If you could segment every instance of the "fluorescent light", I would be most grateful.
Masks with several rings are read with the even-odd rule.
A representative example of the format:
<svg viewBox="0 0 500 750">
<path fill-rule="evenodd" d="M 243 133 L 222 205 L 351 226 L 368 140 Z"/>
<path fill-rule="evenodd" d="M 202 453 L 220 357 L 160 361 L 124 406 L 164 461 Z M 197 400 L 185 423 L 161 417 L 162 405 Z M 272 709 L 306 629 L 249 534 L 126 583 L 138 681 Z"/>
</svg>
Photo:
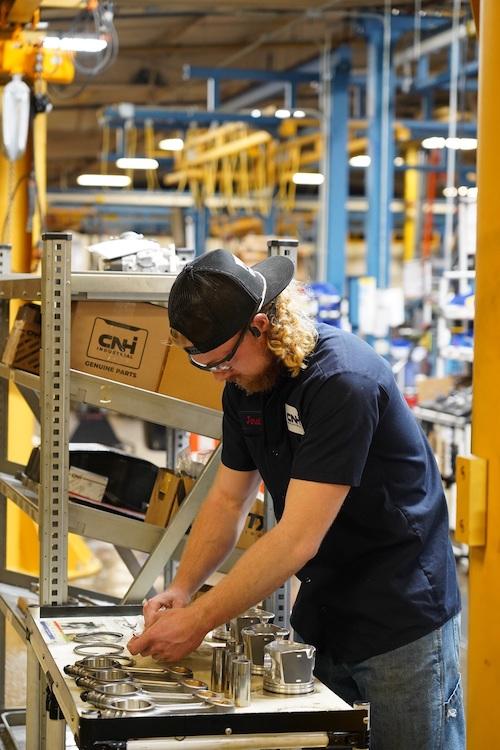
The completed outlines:
<svg viewBox="0 0 500 750">
<path fill-rule="evenodd" d="M 293 112 L 293 117 L 299 119 L 307 117 L 305 111 L 298 109 Z"/>
<path fill-rule="evenodd" d="M 459 150 L 476 150 L 478 143 L 477 138 L 459 138 Z"/>
<path fill-rule="evenodd" d="M 463 185 L 458 187 L 458 196 L 463 197 L 467 197 L 469 193 L 469 189 L 467 186 Z"/>
<path fill-rule="evenodd" d="M 288 118 L 292 115 L 291 114 L 290 110 L 284 108 L 280 108 L 275 111 L 275 117 L 279 119 L 284 119 Z"/>
<path fill-rule="evenodd" d="M 458 193 L 458 191 L 456 187 L 450 186 L 452 187 L 447 187 L 443 189 L 443 195 L 447 198 L 453 198 L 457 197 Z"/>
<path fill-rule="evenodd" d="M 476 187 L 470 187 L 468 190 L 468 197 L 473 199 L 477 199 L 478 192 L 478 188 Z"/>
<path fill-rule="evenodd" d="M 181 151 L 184 147 L 184 143 L 183 139 L 179 138 L 165 138 L 159 142 L 158 146 L 161 150 L 172 151 Z"/>
<path fill-rule="evenodd" d="M 400 156 L 398 156 L 394 158 L 394 166 L 399 167 L 405 166 L 404 165 L 404 158 Z"/>
<path fill-rule="evenodd" d="M 95 53 L 100 52 L 106 48 L 108 43 L 105 39 L 94 37 L 74 37 L 64 36 L 60 37 L 54 36 L 46 36 L 43 41 L 44 48 L 89 53 Z"/>
<path fill-rule="evenodd" d="M 324 180 L 324 174 L 319 173 L 298 172 L 294 174 L 292 179 L 294 184 L 301 185 L 319 185 L 323 184 Z"/>
<path fill-rule="evenodd" d="M 444 149 L 446 145 L 446 140 L 442 137 L 428 137 L 423 140 L 421 144 L 424 149 L 428 149 L 432 150 L 437 149 Z"/>
<path fill-rule="evenodd" d="M 361 154 L 353 156 L 349 160 L 349 164 L 354 167 L 365 168 L 369 167 L 371 163 L 371 157 L 366 154 Z"/>
<path fill-rule="evenodd" d="M 450 137 L 446 138 L 442 137 L 430 137 L 423 140 L 421 146 L 426 149 L 441 149 L 446 148 L 454 150 L 473 150 L 477 149 L 477 138 L 468 138 Z"/>
<path fill-rule="evenodd" d="M 139 157 L 131 158 L 127 157 L 123 157 L 116 160 L 116 166 L 121 169 L 134 169 L 143 170 L 158 169 L 159 163 L 156 159 L 150 158 L 143 158 Z"/>
<path fill-rule="evenodd" d="M 82 186 L 105 187 L 128 187 L 131 182 L 130 176 L 125 175 L 87 174 L 82 174 L 77 177 L 77 183 Z"/>
<path fill-rule="evenodd" d="M 260 109 L 256 108 L 254 109 L 252 109 L 250 113 L 251 117 L 256 118 L 260 118 L 262 115 L 262 113 Z"/>
</svg>

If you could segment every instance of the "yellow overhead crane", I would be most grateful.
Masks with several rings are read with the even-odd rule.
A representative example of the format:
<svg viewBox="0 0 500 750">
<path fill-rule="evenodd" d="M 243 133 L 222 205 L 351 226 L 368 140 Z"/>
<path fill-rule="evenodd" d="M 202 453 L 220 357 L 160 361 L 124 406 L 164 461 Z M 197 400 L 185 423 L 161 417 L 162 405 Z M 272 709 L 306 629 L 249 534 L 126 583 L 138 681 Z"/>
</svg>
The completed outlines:
<svg viewBox="0 0 500 750">
<path fill-rule="evenodd" d="M 26 152 L 12 163 L 0 151 L 0 224 L 3 236 L 0 241 L 12 245 L 12 270 L 16 272 L 30 272 L 33 268 L 33 250 L 39 242 L 41 230 L 41 218 L 37 212 L 45 210 L 46 175 L 46 113 L 40 113 L 31 121 Z M 35 93 L 44 94 L 48 82 L 62 84 L 72 83 L 75 73 L 72 52 L 43 49 L 41 35 L 35 31 L 25 31 L 20 25 L 29 23 L 36 28 L 39 3 L 27 0 L 12 2 L 0 1 L 0 74 L 5 83 L 13 76 L 21 76 L 30 83 Z M 38 569 L 38 533 L 34 522 L 9 501 L 7 515 L 8 532 L 7 547 L 7 567 L 35 576 Z M 9 459 L 21 463 L 26 463 L 31 449 L 34 430 L 33 417 L 14 385 L 9 384 L 9 418 L 8 453 Z M 96 573 L 101 566 L 82 540 L 71 534 L 68 549 L 68 569 L 71 578 Z M 28 192 L 30 179 L 35 179 L 39 198 L 30 233 L 26 230 L 29 207 Z M 82 3 L 62 2 L 62 7 L 77 7 Z M 11 304 L 11 320 L 15 317 L 18 303 Z M 61 6 L 61 1 L 53 0 L 51 6 Z"/>
</svg>

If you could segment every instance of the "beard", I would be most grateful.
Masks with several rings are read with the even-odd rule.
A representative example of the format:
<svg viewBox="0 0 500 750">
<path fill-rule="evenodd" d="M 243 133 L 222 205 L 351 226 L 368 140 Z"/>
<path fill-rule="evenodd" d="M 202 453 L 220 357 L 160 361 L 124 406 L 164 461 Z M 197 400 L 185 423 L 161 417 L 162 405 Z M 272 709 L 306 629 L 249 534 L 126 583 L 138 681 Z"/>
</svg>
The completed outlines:
<svg viewBox="0 0 500 750">
<path fill-rule="evenodd" d="M 258 375 L 250 377 L 242 376 L 238 376 L 234 378 L 230 378 L 228 382 L 232 383 L 242 390 L 248 395 L 270 391 L 275 385 L 282 373 L 282 369 L 280 361 L 273 358 L 273 360 L 266 370 Z"/>
</svg>

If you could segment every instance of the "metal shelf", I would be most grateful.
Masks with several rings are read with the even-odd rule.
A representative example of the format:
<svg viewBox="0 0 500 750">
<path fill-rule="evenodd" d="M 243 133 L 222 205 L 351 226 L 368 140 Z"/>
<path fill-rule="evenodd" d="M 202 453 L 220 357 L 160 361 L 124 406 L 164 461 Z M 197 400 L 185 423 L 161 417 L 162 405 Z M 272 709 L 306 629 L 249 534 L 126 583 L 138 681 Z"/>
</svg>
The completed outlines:
<svg viewBox="0 0 500 750">
<path fill-rule="evenodd" d="M 472 347 L 466 347 L 449 345 L 441 348 L 440 352 L 442 357 L 453 360 L 461 361 L 472 362 L 474 356 Z"/>
<path fill-rule="evenodd" d="M 3 274 L 0 278 L 0 299 L 7 299 L 11 298 L 18 299 L 35 300 L 41 298 L 41 277 L 34 274 L 29 274 L 14 273 L 10 274 Z"/>
<path fill-rule="evenodd" d="M 222 416 L 220 411 L 187 402 L 165 395 L 141 389 L 75 370 L 70 371 L 70 394 L 72 399 L 158 424 L 181 429 L 217 439 L 221 438 L 222 426 Z M 0 377 L 9 380 L 17 385 L 40 393 L 40 376 L 20 370 L 12 369 L 0 363 Z"/>
<path fill-rule="evenodd" d="M 164 528 L 95 508 L 88 507 L 69 500 L 68 505 L 69 514 L 68 525 L 69 531 L 82 536 L 107 542 L 120 546 L 144 552 L 151 552 L 156 546 L 165 533 Z M 38 523 L 39 511 L 38 495 L 28 489 L 16 478 L 0 472 L 0 492 L 10 499 L 34 520 Z"/>
<path fill-rule="evenodd" d="M 105 271 L 103 272 L 80 272 L 71 274 L 71 295 L 73 299 L 122 300 L 152 302 L 166 302 L 171 288 L 176 277 L 174 274 L 158 274 L 111 272 Z"/>
<path fill-rule="evenodd" d="M 26 624 L 24 614 L 19 610 L 18 603 L 19 597 L 24 597 L 29 604 L 38 604 L 38 597 L 27 589 L 20 587 L 4 583 L 0 583 L 0 610 L 5 618 L 14 628 L 20 637 L 24 640 L 26 639 Z"/>
<path fill-rule="evenodd" d="M 120 300 L 152 302 L 166 302 L 171 288 L 176 277 L 174 274 L 159 274 L 111 272 L 104 271 L 100 272 L 76 272 L 71 274 L 71 295 L 73 299 L 114 300 Z M 16 274 L 4 274 L 0 278 L 0 298 L 8 299 L 10 298 L 32 300 L 41 299 L 41 277 L 34 274 Z"/>
<path fill-rule="evenodd" d="M 458 416 L 432 409 L 419 406 L 415 406 L 413 409 L 414 414 L 419 420 L 452 427 L 466 427 L 470 422 L 470 418 L 463 416 Z"/>
</svg>

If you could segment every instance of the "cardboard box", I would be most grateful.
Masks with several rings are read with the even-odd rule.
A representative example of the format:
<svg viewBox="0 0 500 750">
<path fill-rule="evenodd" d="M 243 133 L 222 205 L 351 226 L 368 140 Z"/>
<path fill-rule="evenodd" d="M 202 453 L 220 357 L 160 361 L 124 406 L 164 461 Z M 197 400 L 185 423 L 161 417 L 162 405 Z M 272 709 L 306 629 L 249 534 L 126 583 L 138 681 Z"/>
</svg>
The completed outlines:
<svg viewBox="0 0 500 750">
<path fill-rule="evenodd" d="M 429 401 L 432 401 L 441 396 L 446 396 L 452 391 L 456 384 L 456 379 L 452 376 L 446 376 L 442 377 L 438 377 L 418 378 L 416 382 L 416 388 L 418 403 Z"/>
<path fill-rule="evenodd" d="M 166 527 L 174 517 L 184 496 L 183 478 L 166 469 L 160 469 L 154 486 L 148 506 L 145 519 L 146 522 L 163 527 Z"/>
<path fill-rule="evenodd" d="M 70 466 L 68 477 L 68 489 L 70 496 L 101 502 L 103 498 L 106 488 L 108 482 L 108 478 L 99 474 L 74 466 Z"/>
<path fill-rule="evenodd" d="M 245 550 L 249 548 L 253 543 L 265 533 L 264 522 L 264 502 L 261 500 L 256 500 L 252 506 L 248 514 L 244 529 L 236 545 L 236 548 Z"/>
<path fill-rule="evenodd" d="M 33 303 L 28 303 L 19 308 L 12 328 L 7 339 L 2 358 L 3 364 L 13 368 L 27 371 L 38 375 L 40 364 L 41 330 L 41 307 Z"/>
<path fill-rule="evenodd" d="M 137 302 L 79 301 L 72 305 L 71 346 L 71 368 L 155 392 L 159 383 L 168 349 L 169 326 L 167 308 L 147 303 Z"/>
<path fill-rule="evenodd" d="M 190 364 L 186 353 L 181 349 L 173 345 L 169 348 L 169 352 L 158 388 L 159 392 L 181 400 L 194 403 L 217 410 L 222 410 L 222 393 L 224 384 L 216 381 L 211 373 L 203 372 Z"/>
</svg>

